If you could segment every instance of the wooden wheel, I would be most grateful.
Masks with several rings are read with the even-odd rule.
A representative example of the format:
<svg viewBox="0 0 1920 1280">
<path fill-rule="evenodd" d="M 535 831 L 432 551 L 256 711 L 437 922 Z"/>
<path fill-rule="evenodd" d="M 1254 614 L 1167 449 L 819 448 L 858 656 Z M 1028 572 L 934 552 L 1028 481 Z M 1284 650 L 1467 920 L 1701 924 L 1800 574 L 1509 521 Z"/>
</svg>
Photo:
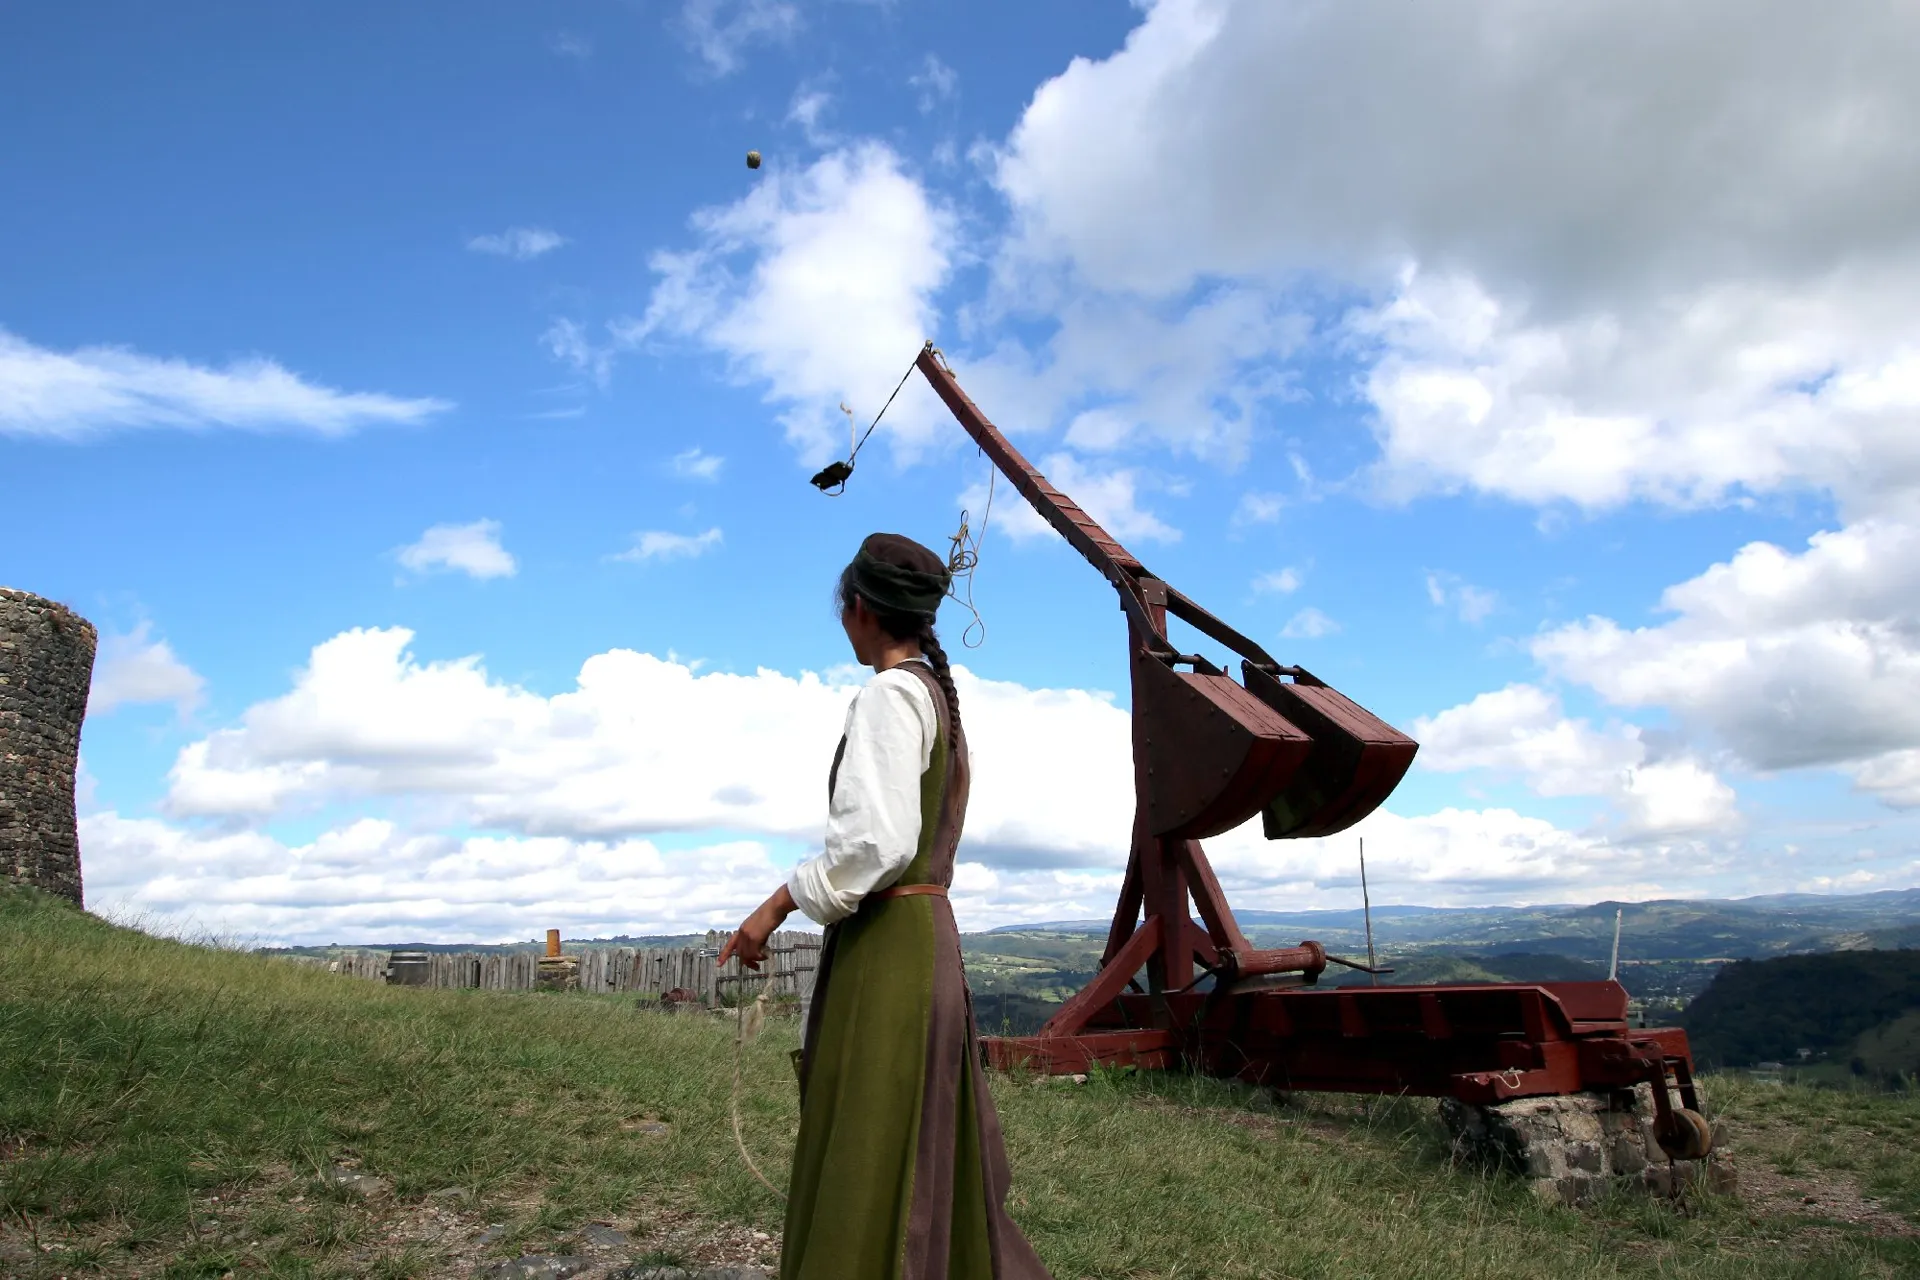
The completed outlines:
<svg viewBox="0 0 1920 1280">
<path fill-rule="evenodd" d="M 1662 1149 L 1672 1160 L 1692 1160 L 1704 1158 L 1712 1149 L 1711 1131 L 1708 1121 L 1699 1113 L 1685 1107 L 1671 1112 L 1670 1123 L 1662 1126 L 1656 1136 Z"/>
</svg>

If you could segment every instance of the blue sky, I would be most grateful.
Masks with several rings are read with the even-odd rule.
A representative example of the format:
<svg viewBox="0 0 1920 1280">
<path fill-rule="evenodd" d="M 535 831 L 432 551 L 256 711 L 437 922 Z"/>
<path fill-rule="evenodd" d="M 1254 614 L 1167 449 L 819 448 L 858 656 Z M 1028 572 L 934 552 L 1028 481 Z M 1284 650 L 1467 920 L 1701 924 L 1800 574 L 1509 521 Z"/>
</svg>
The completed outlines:
<svg viewBox="0 0 1920 1280">
<path fill-rule="evenodd" d="M 9 517 L 0 581 L 70 603 L 104 634 L 84 744 L 83 835 L 90 903 L 175 928 L 308 941 L 405 932 L 457 939 L 728 924 L 817 839 L 821 776 L 855 679 L 827 595 L 860 535 L 892 528 L 942 548 L 988 473 L 916 380 L 876 434 L 845 497 L 824 500 L 804 477 L 846 448 L 843 400 L 866 424 L 927 337 L 1014 441 L 1166 580 L 1423 740 L 1421 764 L 1364 832 L 1383 901 L 1488 903 L 1920 884 L 1920 338 L 1913 18 L 1872 9 L 1841 25 L 1779 8 L 1708 4 L 1684 16 L 1589 3 L 1391 17 L 1375 6 L 1181 0 L 1074 5 L 584 0 L 564 5 L 45 6 L 0 19 L 0 460 Z M 957 609 L 944 616 L 982 766 L 958 898 L 965 927 L 1104 912 L 1116 888 L 1128 817 L 1123 630 L 1109 589 L 1000 487 L 975 588 L 988 640 L 963 652 Z M 1353 841 L 1266 843 L 1242 830 L 1212 846 L 1231 895 L 1246 906 L 1346 905 Z"/>
</svg>

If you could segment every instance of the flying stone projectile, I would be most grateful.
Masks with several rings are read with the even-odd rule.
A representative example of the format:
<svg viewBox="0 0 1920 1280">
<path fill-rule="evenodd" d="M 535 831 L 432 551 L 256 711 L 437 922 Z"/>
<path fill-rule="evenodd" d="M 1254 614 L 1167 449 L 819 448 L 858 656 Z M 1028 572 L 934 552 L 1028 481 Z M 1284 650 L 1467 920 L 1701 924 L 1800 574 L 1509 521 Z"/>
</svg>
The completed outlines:
<svg viewBox="0 0 1920 1280">
<path fill-rule="evenodd" d="M 746 156 L 746 164 L 749 169 L 757 170 L 761 165 L 761 154 L 756 150 L 749 150 Z"/>
</svg>

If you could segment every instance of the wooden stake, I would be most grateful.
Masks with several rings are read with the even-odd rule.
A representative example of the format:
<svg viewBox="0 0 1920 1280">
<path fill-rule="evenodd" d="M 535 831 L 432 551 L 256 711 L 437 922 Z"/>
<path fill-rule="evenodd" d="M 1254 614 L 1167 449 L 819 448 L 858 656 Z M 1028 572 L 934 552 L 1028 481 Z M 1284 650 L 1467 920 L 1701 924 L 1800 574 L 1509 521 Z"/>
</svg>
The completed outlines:
<svg viewBox="0 0 1920 1280">
<path fill-rule="evenodd" d="M 1368 954 L 1368 965 L 1370 969 L 1377 969 L 1370 913 L 1370 896 L 1368 890 L 1364 854 L 1364 837 L 1359 837 L 1360 870 L 1363 890 L 1363 906 Z M 1373 986 L 1378 986 L 1378 973 L 1369 974 Z"/>
</svg>

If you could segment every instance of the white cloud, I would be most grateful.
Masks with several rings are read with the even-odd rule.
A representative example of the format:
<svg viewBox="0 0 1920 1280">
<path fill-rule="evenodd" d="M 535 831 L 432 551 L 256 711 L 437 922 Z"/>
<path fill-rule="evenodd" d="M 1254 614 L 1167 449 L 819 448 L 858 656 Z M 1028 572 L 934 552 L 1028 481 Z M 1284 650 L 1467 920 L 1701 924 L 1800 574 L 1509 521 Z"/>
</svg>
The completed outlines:
<svg viewBox="0 0 1920 1280">
<path fill-rule="evenodd" d="M 1477 769 L 1520 778 L 1537 794 L 1549 797 L 1596 796 L 1611 802 L 1618 817 L 1619 834 L 1625 838 L 1723 832 L 1736 825 L 1735 793 L 1698 760 L 1685 756 L 1655 757 L 1638 726 L 1617 725 L 1598 731 L 1585 721 L 1566 717 L 1556 696 L 1531 684 L 1516 684 L 1415 722 L 1410 732 L 1422 745 L 1417 761 L 1424 769 L 1451 773 Z"/>
<path fill-rule="evenodd" d="M 414 543 L 397 552 L 400 565 L 416 573 L 427 573 L 439 570 L 460 571 L 475 579 L 513 576 L 517 570 L 516 562 L 500 543 L 501 525 L 497 520 L 485 519 L 462 525 L 444 524 L 432 526 Z"/>
<path fill-rule="evenodd" d="M 1296 639 L 1316 639 L 1339 633 L 1341 626 L 1316 607 L 1307 607 L 1296 613 L 1284 626 L 1281 633 L 1283 638 Z"/>
<path fill-rule="evenodd" d="M 1425 263 L 1467 266 L 1501 293 L 1521 286 L 1559 308 L 1758 273 L 1815 276 L 1837 255 L 1906 251 L 1920 227 L 1920 178 L 1913 169 L 1910 126 L 1920 113 L 1920 88 L 1910 74 L 1920 15 L 1905 7 L 1856 2 L 1817 11 L 1786 1 L 1711 0 L 1682 7 L 1601 0 L 1422 7 L 1387 25 L 1364 6 L 1279 6 L 1256 0 L 1159 0 L 1111 58 L 1077 60 L 1036 92 L 998 161 L 998 180 L 1018 211 L 1026 241 L 1048 254 L 1067 254 L 1095 286 L 1169 295 L 1204 277 L 1270 278 L 1296 269 L 1372 277 L 1409 255 Z"/>
<path fill-rule="evenodd" d="M 975 331 L 1007 319 L 1040 323 L 1051 335 L 1033 351 L 1008 341 L 966 358 L 949 353 L 967 390 L 991 415 L 1028 428 L 1065 420 L 1067 443 L 1085 450 L 1112 450 L 1148 442 L 1231 465 L 1246 458 L 1259 412 L 1265 405 L 1299 395 L 1284 359 L 1305 347 L 1312 324 L 1297 306 L 1241 285 L 1212 286 L 1175 306 L 1124 294 L 1065 287 L 1042 271 L 1037 274 L 1003 264 L 992 298 L 962 314 L 963 327 Z"/>
<path fill-rule="evenodd" d="M 1673 294 L 1632 311 L 1610 310 L 1544 319 L 1466 276 L 1406 272 L 1389 300 L 1348 320 L 1375 358 L 1365 389 L 1379 412 L 1379 483 L 1389 496 L 1470 488 L 1535 505 L 1563 501 L 1594 510 L 1642 499 L 1680 507 L 1719 503 L 1744 495 L 1816 488 L 1835 492 L 1854 511 L 1876 511 L 1920 483 L 1920 329 L 1905 301 L 1920 278 L 1920 244 L 1911 268 L 1842 272 L 1789 290 L 1761 282 L 1731 281 Z"/>
<path fill-rule="evenodd" d="M 660 277 L 645 317 L 622 328 L 617 336 L 629 345 L 666 337 L 689 338 L 727 357 L 736 378 L 767 383 L 769 401 L 785 406 L 781 418 L 788 438 L 814 463 L 839 450 L 845 423 L 835 407 L 841 400 L 856 406 L 864 423 L 880 408 L 938 323 L 932 297 L 949 275 L 953 222 L 885 145 L 870 142 L 830 153 L 803 171 L 772 173 L 737 203 L 696 213 L 697 248 L 655 255 L 652 265 Z M 896 449 L 923 443 L 946 414 L 921 378 L 910 378 L 886 418 L 885 438 Z"/>
<path fill-rule="evenodd" d="M 908 80 L 908 85 L 917 91 L 917 106 L 922 114 L 929 113 L 938 105 L 955 97 L 958 91 L 958 73 L 930 52 L 924 58 L 920 68 Z"/>
<path fill-rule="evenodd" d="M 1298 589 L 1302 581 L 1299 571 L 1292 567 L 1286 567 L 1279 570 L 1259 575 L 1253 581 L 1252 586 L 1254 591 L 1261 593 L 1289 594 Z"/>
<path fill-rule="evenodd" d="M 1277 522 L 1286 504 L 1285 500 L 1281 495 L 1261 492 L 1247 492 L 1241 496 L 1235 510 L 1233 523 L 1237 525 L 1265 524 Z"/>
<path fill-rule="evenodd" d="M 1356 362 L 1381 453 L 1369 476 L 1382 497 L 1473 491 L 1544 508 L 1542 524 L 1638 502 L 1688 508 L 1802 493 L 1836 500 L 1841 525 L 1798 554 L 1757 546 L 1666 595 L 1671 621 L 1630 630 L 1602 617 L 1554 630 L 1535 645 L 1542 662 L 1622 706 L 1668 708 L 1692 735 L 1759 769 L 1840 765 L 1866 790 L 1902 805 L 1920 800 L 1913 586 L 1898 567 L 1914 560 L 1920 509 L 1920 174 L 1912 140 L 1920 134 L 1920 10 L 1863 3 L 1818 12 L 1780 0 L 1664 6 L 1649 1 L 1422 7 L 1384 28 L 1365 7 L 1272 5 L 1253 0 L 1158 0 L 1114 56 L 1076 61 L 1037 92 L 992 165 L 1016 221 L 993 278 L 1063 318 L 1092 299 L 1127 298 L 1171 324 L 1221 290 L 1237 290 L 1283 314 L 1288 297 L 1348 310 L 1318 335 L 1332 355 Z M 1442 605 L 1472 621 L 1498 602 L 1450 578 L 1434 584 Z M 1704 779 L 1669 769 L 1665 780 L 1693 797 L 1712 793 Z"/>
<path fill-rule="evenodd" d="M 725 463 L 725 457 L 707 454 L 697 446 L 674 455 L 672 462 L 673 473 L 679 477 L 711 481 L 717 479 Z"/>
<path fill-rule="evenodd" d="M 559 56 L 584 62 L 592 56 L 594 46 L 590 38 L 571 31 L 561 31 L 549 38 L 548 45 L 550 51 Z"/>
<path fill-rule="evenodd" d="M 716 527 L 697 535 L 680 534 L 667 531 L 643 531 L 635 535 L 633 545 L 629 550 L 616 554 L 612 559 L 636 562 L 661 561 L 697 557 L 720 546 L 723 540 L 722 531 Z"/>
<path fill-rule="evenodd" d="M 353 630 L 317 646 L 290 689 L 182 750 L 169 777 L 168 821 L 93 813 L 84 829 L 91 887 L 103 902 L 181 922 L 320 941 L 349 937 L 475 939 L 534 936 L 548 925 L 583 934 L 726 926 L 738 919 L 818 837 L 824 814 L 820 788 L 859 670 L 839 676 L 699 673 L 687 664 L 619 649 L 588 658 L 573 688 L 546 697 L 492 678 L 477 657 L 421 662 L 405 630 Z M 975 762 L 974 787 L 955 900 L 966 927 L 1107 914 L 1118 891 L 1133 810 L 1129 715 L 1104 693 L 988 681 L 955 669 Z M 1377 898 L 1437 902 L 1564 900 L 1572 892 L 1646 895 L 1726 871 L 1714 849 L 1577 834 L 1504 810 L 1448 811 L 1412 819 L 1381 811 L 1341 838 L 1266 843 L 1253 823 L 1208 844 L 1232 900 L 1247 907 L 1347 904 L 1353 834 L 1366 835 Z M 259 825 L 324 811 L 331 825 L 304 844 L 276 839 Z"/>
<path fill-rule="evenodd" d="M 796 90 L 787 115 L 788 122 L 798 125 L 811 146 L 826 147 L 832 145 L 832 135 L 822 129 L 820 120 L 832 103 L 832 96 L 823 90 L 804 87 Z"/>
<path fill-rule="evenodd" d="M 596 344 L 581 324 L 569 318 L 557 318 L 541 336 L 540 341 L 552 358 L 588 378 L 597 386 L 604 388 L 610 379 L 612 364 L 621 344 L 617 337 L 604 344 Z"/>
<path fill-rule="evenodd" d="M 1618 706 L 1666 706 L 1693 729 L 1724 743 L 1751 766 L 1762 770 L 1839 765 L 1852 768 L 1857 784 L 1901 804 L 1917 799 L 1912 761 L 1920 745 L 1920 565 L 1920 529 L 1902 521 L 1874 519 L 1814 536 L 1798 555 L 1764 542 L 1750 543 L 1728 561 L 1664 592 L 1660 606 L 1674 618 L 1656 626 L 1625 629 L 1610 619 L 1594 617 L 1544 633 L 1533 641 L 1533 652 L 1550 670 L 1589 685 Z"/>
<path fill-rule="evenodd" d="M 1457 575 L 1441 571 L 1428 571 L 1425 576 L 1426 589 L 1430 602 L 1437 607 L 1452 609 L 1463 622 L 1478 625 L 1498 607 L 1498 593 L 1462 581 Z"/>
<path fill-rule="evenodd" d="M 150 623 L 142 622 L 130 633 L 101 638 L 88 700 L 88 715 L 100 715 L 124 704 L 173 703 L 182 717 L 192 712 L 201 702 L 206 684 L 203 678 L 178 659 L 165 639 L 150 639 Z"/>
<path fill-rule="evenodd" d="M 824 774 L 854 685 L 812 675 L 696 673 L 689 665 L 622 650 L 596 655 L 583 664 L 575 689 L 546 698 L 489 678 L 478 658 L 422 663 L 409 652 L 412 633 L 398 629 L 348 631 L 317 647 L 289 693 L 251 707 L 238 723 L 183 748 L 170 775 L 168 811 L 177 817 L 265 820 L 333 803 L 405 796 L 457 823 L 520 835 L 604 839 L 670 831 L 724 830 L 813 839 L 823 818 L 819 776 L 792 763 L 814 759 Z M 968 820 L 969 848 L 997 866 L 1106 862 L 1130 824 L 1131 774 L 1127 715 L 1103 695 L 979 680 L 962 668 L 956 677 L 977 765 L 976 806 Z M 1070 768 L 1054 758 L 1068 741 L 1079 741 Z M 1080 820 L 1090 806 L 1106 815 L 1090 824 Z"/>
<path fill-rule="evenodd" d="M 500 233 L 475 236 L 468 240 L 467 247 L 471 251 L 524 261 L 539 257 L 567 243 L 566 239 L 550 229 L 515 227 Z"/>
<path fill-rule="evenodd" d="M 438 398 L 404 399 L 377 393 L 344 392 L 306 381 L 269 359 L 257 357 L 233 362 L 223 369 L 143 355 L 123 347 L 93 346 L 64 353 L 41 348 L 0 328 L 0 435 L 76 440 L 123 428 L 238 429 L 257 431 L 305 431 L 324 436 L 343 436 L 368 425 L 419 423 L 454 406 Z"/>
<path fill-rule="evenodd" d="M 800 8 L 789 0 L 685 0 L 680 13 L 680 27 L 684 38 L 712 73 L 724 76 L 740 68 L 745 48 L 753 43 L 785 41 L 803 26 Z"/>
<path fill-rule="evenodd" d="M 579 840 L 562 837 L 448 836 L 408 831 L 385 819 L 362 818 L 328 829 L 306 844 L 289 843 L 257 831 L 208 831 L 106 812 L 82 818 L 90 907 L 109 916 L 134 918 L 148 928 L 266 943 L 507 942 L 537 937 L 550 926 L 570 937 L 731 929 L 780 877 L 764 845 L 753 841 L 716 842 L 702 847 L 664 849 L 647 839 Z"/>
<path fill-rule="evenodd" d="M 1103 470 L 1083 463 L 1070 454 L 1062 452 L 1047 456 L 1038 465 L 1050 482 L 1117 539 L 1141 542 L 1178 542 L 1181 532 L 1139 505 L 1139 490 L 1150 482 L 1134 469 L 1120 468 Z M 1019 541 L 1060 536 L 1018 492 L 1007 485 L 996 486 L 992 527 Z M 962 493 L 958 504 L 970 512 L 984 512 L 988 493 L 987 485 L 975 484 Z"/>
<path fill-rule="evenodd" d="M 1111 58 L 1078 60 L 1037 92 L 994 163 L 1017 224 L 997 277 L 1046 283 L 1063 297 L 1146 296 L 1176 314 L 1221 286 L 1281 298 L 1305 276 L 1311 291 L 1367 297 L 1338 335 L 1364 364 L 1383 454 L 1376 476 L 1389 497 L 1472 488 L 1524 502 L 1606 507 L 1638 499 L 1690 505 L 1803 486 L 1833 489 L 1857 513 L 1920 486 L 1920 329 L 1910 301 L 1920 283 L 1920 173 L 1910 141 L 1920 129 L 1920 86 L 1909 67 L 1920 42 L 1920 10 L 1858 3 L 1819 13 L 1783 0 L 1664 6 L 1648 2 L 1428 7 L 1386 28 L 1364 6 L 1277 6 L 1255 0 L 1160 0 Z"/>
</svg>

